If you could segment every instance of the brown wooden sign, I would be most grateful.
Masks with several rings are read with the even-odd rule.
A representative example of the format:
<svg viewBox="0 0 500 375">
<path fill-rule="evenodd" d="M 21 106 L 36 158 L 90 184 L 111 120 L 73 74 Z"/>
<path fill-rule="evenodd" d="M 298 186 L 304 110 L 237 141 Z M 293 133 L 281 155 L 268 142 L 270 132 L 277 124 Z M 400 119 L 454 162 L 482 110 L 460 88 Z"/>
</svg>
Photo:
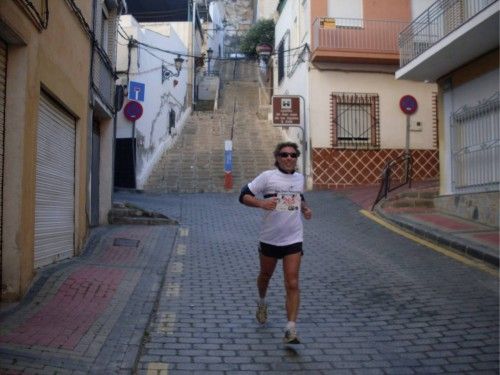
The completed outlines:
<svg viewBox="0 0 500 375">
<path fill-rule="evenodd" d="M 300 101 L 299 97 L 293 96 L 273 96 L 272 105 L 273 103 L 273 124 L 281 126 L 291 125 L 295 125 L 300 124 Z"/>
</svg>

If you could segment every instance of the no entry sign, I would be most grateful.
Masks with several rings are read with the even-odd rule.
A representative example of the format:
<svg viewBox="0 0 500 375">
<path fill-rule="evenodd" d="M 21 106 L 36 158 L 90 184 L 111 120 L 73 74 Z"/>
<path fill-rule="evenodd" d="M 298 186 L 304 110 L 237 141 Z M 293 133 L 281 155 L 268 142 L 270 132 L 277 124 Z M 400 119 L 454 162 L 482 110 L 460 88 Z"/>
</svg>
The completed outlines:
<svg viewBox="0 0 500 375">
<path fill-rule="evenodd" d="M 400 107 L 400 108 L 405 114 L 410 115 L 416 112 L 418 105 L 416 99 L 412 96 L 410 95 L 406 95 L 401 98 L 399 103 Z"/>
<path fill-rule="evenodd" d="M 141 117 L 143 113 L 143 109 L 142 105 L 138 102 L 134 101 L 130 101 L 125 105 L 124 110 L 124 114 L 127 119 L 131 121 L 133 121 L 137 120 Z"/>
</svg>

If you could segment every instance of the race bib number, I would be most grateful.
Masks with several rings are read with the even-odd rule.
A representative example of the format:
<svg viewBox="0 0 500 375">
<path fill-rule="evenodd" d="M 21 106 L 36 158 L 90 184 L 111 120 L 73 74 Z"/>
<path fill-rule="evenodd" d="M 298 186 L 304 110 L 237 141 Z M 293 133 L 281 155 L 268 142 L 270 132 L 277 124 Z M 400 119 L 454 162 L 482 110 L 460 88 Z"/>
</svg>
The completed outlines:
<svg viewBox="0 0 500 375">
<path fill-rule="evenodd" d="M 300 209 L 301 203 L 301 198 L 300 193 L 290 192 L 282 192 L 277 194 L 277 200 L 276 211 L 295 211 Z"/>
</svg>

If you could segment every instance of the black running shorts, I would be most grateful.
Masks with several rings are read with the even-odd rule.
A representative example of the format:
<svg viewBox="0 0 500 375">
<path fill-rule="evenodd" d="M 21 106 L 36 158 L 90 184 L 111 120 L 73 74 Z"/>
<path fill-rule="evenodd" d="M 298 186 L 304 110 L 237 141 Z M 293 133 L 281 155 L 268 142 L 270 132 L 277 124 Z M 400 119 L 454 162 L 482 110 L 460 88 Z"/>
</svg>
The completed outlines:
<svg viewBox="0 0 500 375">
<path fill-rule="evenodd" d="M 303 256 L 302 242 L 292 244 L 283 246 L 277 246 L 261 242 L 259 244 L 259 252 L 263 255 L 269 257 L 280 259 L 284 258 L 285 256 L 297 253 L 301 253 Z"/>
</svg>

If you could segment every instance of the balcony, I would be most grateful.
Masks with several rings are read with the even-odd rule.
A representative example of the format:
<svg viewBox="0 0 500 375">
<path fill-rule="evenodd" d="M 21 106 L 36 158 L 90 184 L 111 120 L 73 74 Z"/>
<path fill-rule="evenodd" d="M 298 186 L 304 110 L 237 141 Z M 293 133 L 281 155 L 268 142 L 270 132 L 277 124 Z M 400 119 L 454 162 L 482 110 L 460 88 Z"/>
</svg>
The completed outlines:
<svg viewBox="0 0 500 375">
<path fill-rule="evenodd" d="M 94 92 L 104 106 L 103 110 L 107 111 L 109 116 L 114 110 L 114 84 L 116 77 L 110 60 L 106 53 L 101 48 L 94 47 L 93 79 L 92 85 Z"/>
<path fill-rule="evenodd" d="M 313 22 L 312 49 L 311 61 L 315 63 L 330 62 L 398 65 L 399 61 L 398 35 L 409 23 L 396 21 L 341 18 L 318 18 Z"/>
<path fill-rule="evenodd" d="M 410 24 L 401 34 L 399 39 L 400 57 L 400 68 L 396 73 L 396 78 L 424 81 L 433 81 L 490 51 L 499 47 L 499 0 L 438 0 Z"/>
</svg>

